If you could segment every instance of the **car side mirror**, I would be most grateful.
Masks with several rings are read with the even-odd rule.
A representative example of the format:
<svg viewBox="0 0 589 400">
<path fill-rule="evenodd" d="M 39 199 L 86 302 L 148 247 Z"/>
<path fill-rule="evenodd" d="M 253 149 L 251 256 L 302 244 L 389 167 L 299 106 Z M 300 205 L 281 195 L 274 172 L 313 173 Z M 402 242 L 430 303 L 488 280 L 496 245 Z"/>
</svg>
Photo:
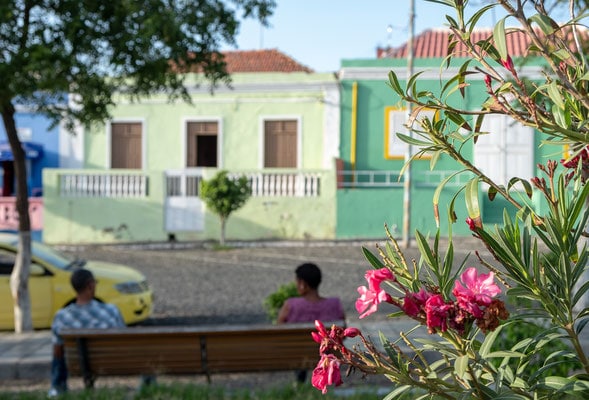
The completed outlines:
<svg viewBox="0 0 589 400">
<path fill-rule="evenodd" d="M 33 276 L 43 276 L 47 274 L 45 269 L 41 266 L 39 264 L 31 263 L 30 268 L 30 275 Z"/>
</svg>

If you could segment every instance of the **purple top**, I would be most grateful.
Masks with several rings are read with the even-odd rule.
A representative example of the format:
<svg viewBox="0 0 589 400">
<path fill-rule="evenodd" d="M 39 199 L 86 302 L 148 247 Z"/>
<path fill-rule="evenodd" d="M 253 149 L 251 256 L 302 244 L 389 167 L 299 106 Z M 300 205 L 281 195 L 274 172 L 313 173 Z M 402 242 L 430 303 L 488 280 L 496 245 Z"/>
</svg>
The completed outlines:
<svg viewBox="0 0 589 400">
<path fill-rule="evenodd" d="M 314 322 L 315 320 L 328 321 L 337 321 L 344 320 L 344 313 L 340 298 L 326 298 L 318 302 L 310 302 L 301 297 L 294 297 L 287 299 L 288 309 L 288 313 L 285 322 L 289 323 L 304 322 Z"/>
</svg>

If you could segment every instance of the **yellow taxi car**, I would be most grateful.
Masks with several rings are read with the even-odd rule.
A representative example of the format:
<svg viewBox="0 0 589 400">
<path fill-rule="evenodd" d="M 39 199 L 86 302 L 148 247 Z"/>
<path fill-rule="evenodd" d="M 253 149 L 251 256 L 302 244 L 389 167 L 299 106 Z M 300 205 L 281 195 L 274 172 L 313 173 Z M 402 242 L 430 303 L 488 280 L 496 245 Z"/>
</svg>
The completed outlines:
<svg viewBox="0 0 589 400">
<path fill-rule="evenodd" d="M 76 268 L 84 268 L 91 271 L 98 282 L 96 290 L 97 300 L 114 304 L 118 307 L 126 324 L 133 324 L 147 319 L 152 314 L 152 291 L 143 274 L 130 267 L 112 263 L 71 259 L 52 248 L 39 242 L 32 241 L 32 258 L 29 282 L 29 292 L 31 300 L 33 327 L 37 329 L 50 327 L 55 312 L 75 300 L 75 293 L 70 283 L 70 275 Z M 14 330 L 14 312 L 9 280 L 16 258 L 18 235 L 0 232 L 0 330 Z"/>
</svg>

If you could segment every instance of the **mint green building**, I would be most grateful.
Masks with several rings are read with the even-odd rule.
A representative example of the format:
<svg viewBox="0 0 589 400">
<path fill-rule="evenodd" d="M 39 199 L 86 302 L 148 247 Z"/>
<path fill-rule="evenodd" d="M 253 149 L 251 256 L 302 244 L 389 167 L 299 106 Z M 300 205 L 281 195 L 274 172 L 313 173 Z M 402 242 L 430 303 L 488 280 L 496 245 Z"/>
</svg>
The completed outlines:
<svg viewBox="0 0 589 400">
<path fill-rule="evenodd" d="M 219 222 L 217 216 L 208 211 L 198 196 L 200 180 L 209 178 L 222 168 L 233 174 L 248 176 L 254 194 L 246 205 L 231 216 L 226 227 L 228 240 L 277 239 L 333 239 L 336 231 L 336 180 L 334 160 L 339 156 L 339 88 L 335 74 L 315 73 L 276 50 L 228 52 L 227 63 L 233 79 L 230 87 L 220 86 L 211 94 L 208 85 L 197 86 L 196 76 L 189 77 L 188 85 L 192 103 L 169 102 L 165 95 L 155 95 L 135 103 L 123 98 L 118 99 L 109 122 L 87 129 L 80 129 L 71 139 L 72 152 L 80 154 L 81 170 L 45 169 L 44 174 L 45 210 L 43 240 L 48 243 L 97 243 L 206 240 L 219 238 Z"/>
</svg>

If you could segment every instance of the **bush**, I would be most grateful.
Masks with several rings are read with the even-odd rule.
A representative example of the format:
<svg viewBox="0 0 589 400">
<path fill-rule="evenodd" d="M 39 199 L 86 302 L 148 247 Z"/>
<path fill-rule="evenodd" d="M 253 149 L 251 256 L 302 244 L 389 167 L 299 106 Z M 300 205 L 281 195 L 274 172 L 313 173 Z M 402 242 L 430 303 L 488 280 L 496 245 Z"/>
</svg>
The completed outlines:
<svg viewBox="0 0 589 400">
<path fill-rule="evenodd" d="M 299 296 L 295 282 L 290 283 L 281 285 L 276 291 L 267 296 L 263 303 L 264 308 L 266 311 L 269 319 L 274 323 L 276 323 L 279 311 L 285 302 L 288 298 L 295 297 Z"/>
</svg>

